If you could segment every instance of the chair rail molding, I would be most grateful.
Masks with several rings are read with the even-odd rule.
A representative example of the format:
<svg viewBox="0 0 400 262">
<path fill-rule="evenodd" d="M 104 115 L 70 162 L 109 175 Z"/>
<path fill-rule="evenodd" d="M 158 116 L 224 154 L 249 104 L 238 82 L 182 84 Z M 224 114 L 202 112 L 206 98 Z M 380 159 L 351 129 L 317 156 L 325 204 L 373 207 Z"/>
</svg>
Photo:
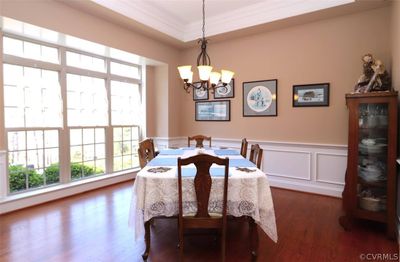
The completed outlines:
<svg viewBox="0 0 400 262">
<path fill-rule="evenodd" d="M 344 186 L 344 180 L 347 163 L 347 145 L 292 142 L 276 141 L 252 140 L 248 140 L 249 144 L 259 144 L 264 151 L 263 159 L 261 169 L 268 175 L 270 186 L 306 192 L 319 194 L 337 197 L 341 197 Z M 160 149 L 168 147 L 185 147 L 187 142 L 187 137 L 155 137 L 154 139 Z M 216 138 L 212 137 L 212 145 L 216 147 L 225 147 L 239 150 L 241 145 L 241 139 L 236 139 Z"/>
</svg>

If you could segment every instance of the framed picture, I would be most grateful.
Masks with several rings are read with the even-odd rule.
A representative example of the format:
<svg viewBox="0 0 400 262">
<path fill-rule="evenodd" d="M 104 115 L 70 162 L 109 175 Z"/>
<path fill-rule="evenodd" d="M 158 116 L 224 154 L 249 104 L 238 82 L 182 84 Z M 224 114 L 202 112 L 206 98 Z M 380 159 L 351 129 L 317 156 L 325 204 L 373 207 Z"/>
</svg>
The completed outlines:
<svg viewBox="0 0 400 262">
<path fill-rule="evenodd" d="M 208 100 L 208 82 L 205 83 L 205 84 L 207 88 L 202 88 L 196 89 L 198 88 L 193 88 L 193 99 L 194 101 L 203 100 Z M 194 82 L 193 85 L 198 87 L 202 85 L 200 84 L 203 82 Z"/>
<path fill-rule="evenodd" d="M 277 116 L 277 79 L 273 79 L 271 80 L 267 80 L 247 82 L 243 82 L 243 116 L 246 117 L 269 116 Z"/>
<path fill-rule="evenodd" d="M 223 100 L 219 101 L 199 102 L 195 102 L 195 120 L 198 121 L 230 121 L 230 101 L 228 100 L 221 101 Z"/>
<path fill-rule="evenodd" d="M 214 99 L 235 98 L 234 97 L 234 81 L 233 77 L 229 84 L 225 85 L 227 86 L 222 86 L 215 89 L 214 94 Z M 218 85 L 222 85 L 222 84 L 221 80 L 218 84 Z"/>
<path fill-rule="evenodd" d="M 317 84 L 297 85 L 293 85 L 293 107 L 301 107 L 324 106 L 329 106 L 329 83 L 321 83 Z"/>
</svg>

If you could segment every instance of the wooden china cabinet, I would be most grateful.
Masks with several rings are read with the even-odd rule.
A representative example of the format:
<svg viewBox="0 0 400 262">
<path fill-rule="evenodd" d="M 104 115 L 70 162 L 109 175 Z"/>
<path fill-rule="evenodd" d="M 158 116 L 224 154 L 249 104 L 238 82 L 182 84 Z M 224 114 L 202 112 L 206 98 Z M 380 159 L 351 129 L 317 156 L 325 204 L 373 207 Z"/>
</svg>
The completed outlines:
<svg viewBox="0 0 400 262">
<path fill-rule="evenodd" d="M 347 169 L 345 179 L 345 187 L 343 193 L 343 207 L 346 215 L 339 219 L 340 224 L 347 230 L 351 229 L 351 226 L 355 219 L 366 219 L 381 222 L 386 224 L 386 233 L 389 238 L 395 238 L 396 234 L 396 175 L 397 137 L 397 115 L 398 93 L 397 92 L 376 92 L 357 94 L 346 94 L 346 101 L 349 111 L 349 125 Z"/>
</svg>

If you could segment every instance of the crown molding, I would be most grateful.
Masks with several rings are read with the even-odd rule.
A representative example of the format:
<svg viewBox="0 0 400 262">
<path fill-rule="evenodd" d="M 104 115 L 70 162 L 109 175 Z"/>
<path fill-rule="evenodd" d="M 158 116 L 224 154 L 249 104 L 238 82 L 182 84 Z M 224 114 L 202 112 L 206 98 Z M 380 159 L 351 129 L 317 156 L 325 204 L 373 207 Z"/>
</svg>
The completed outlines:
<svg viewBox="0 0 400 262">
<path fill-rule="evenodd" d="M 227 13 L 212 17 L 206 17 L 206 32 L 207 36 L 212 36 L 245 28 L 267 23 L 317 11 L 346 4 L 352 3 L 356 0 L 327 0 L 323 1 L 309 0 L 305 0 L 301 1 L 267 1 L 247 6 L 236 10 L 227 14 Z M 202 21 L 196 21 L 185 26 L 183 41 L 188 42 L 201 37 L 201 31 L 198 29 L 201 28 Z"/>
<path fill-rule="evenodd" d="M 228 12 L 222 12 L 216 16 L 206 16 L 206 36 L 212 36 L 254 26 L 284 19 L 333 7 L 353 3 L 357 0 L 293 0 L 285 1 L 264 1 L 259 3 L 253 4 Z M 91 0 L 92 2 L 112 10 L 167 35 L 184 42 L 189 42 L 197 39 L 201 37 L 201 31 L 202 21 L 200 20 L 190 23 L 186 23 L 178 18 L 162 10 L 150 2 L 142 1 L 118 0 L 108 1 L 110 0 Z"/>
<path fill-rule="evenodd" d="M 107 8 L 145 25 L 170 36 L 177 39 L 182 41 L 182 37 L 184 34 L 184 23 L 175 17 L 168 14 L 155 7 L 155 6 L 145 1 L 115 0 L 113 1 L 105 0 L 90 0 L 97 4 Z"/>
</svg>

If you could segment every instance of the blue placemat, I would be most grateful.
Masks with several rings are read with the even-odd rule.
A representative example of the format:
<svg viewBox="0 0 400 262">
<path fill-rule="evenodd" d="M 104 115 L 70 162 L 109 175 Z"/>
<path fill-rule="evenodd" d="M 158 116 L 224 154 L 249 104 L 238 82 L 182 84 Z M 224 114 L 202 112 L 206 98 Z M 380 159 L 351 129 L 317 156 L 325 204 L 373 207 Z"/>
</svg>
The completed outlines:
<svg viewBox="0 0 400 262">
<path fill-rule="evenodd" d="M 228 149 L 217 149 L 219 150 L 214 150 L 214 153 L 219 156 L 224 155 L 237 155 L 241 154 L 236 150 Z"/>
<path fill-rule="evenodd" d="M 149 166 L 177 166 L 177 158 L 165 158 L 157 157 L 153 159 L 146 165 Z"/>
<path fill-rule="evenodd" d="M 212 167 L 211 169 L 210 167 L 210 175 L 213 177 L 224 177 L 225 173 L 225 171 L 224 167 L 220 168 L 216 167 Z M 196 168 L 192 167 L 194 168 L 188 167 L 190 168 L 182 168 L 182 177 L 194 177 L 196 174 Z M 229 172 L 228 176 L 232 175 Z"/>
<path fill-rule="evenodd" d="M 194 150 L 197 148 L 195 147 L 183 147 L 180 149 L 185 150 Z M 206 146 L 201 149 L 204 149 L 208 150 L 212 149 L 212 147 Z"/>
<path fill-rule="evenodd" d="M 230 159 L 229 162 L 229 166 L 232 167 L 256 167 L 256 165 L 250 161 L 246 159 Z"/>
<path fill-rule="evenodd" d="M 184 150 L 180 149 L 168 149 L 164 150 L 160 150 L 159 156 L 160 155 L 182 155 L 184 152 Z"/>
</svg>

